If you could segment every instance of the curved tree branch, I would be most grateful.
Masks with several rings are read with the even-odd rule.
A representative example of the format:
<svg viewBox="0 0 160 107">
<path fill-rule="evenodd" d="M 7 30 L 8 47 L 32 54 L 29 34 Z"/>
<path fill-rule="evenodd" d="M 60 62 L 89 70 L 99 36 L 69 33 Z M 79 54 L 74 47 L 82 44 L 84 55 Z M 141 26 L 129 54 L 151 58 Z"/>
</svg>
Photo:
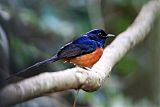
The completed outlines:
<svg viewBox="0 0 160 107">
<path fill-rule="evenodd" d="M 104 53 L 99 61 L 92 67 L 92 71 L 88 71 L 78 67 L 73 68 L 62 71 L 50 73 L 46 72 L 36 76 L 19 82 L 14 84 L 9 85 L 5 87 L 1 90 L 0 97 L 1 100 L 5 106 L 16 104 L 20 102 L 25 101 L 49 92 L 56 92 L 69 89 L 75 89 L 79 88 L 88 91 L 93 91 L 99 88 L 105 79 L 106 78 L 107 78 L 113 67 L 122 57 L 124 57 L 127 52 L 137 44 L 143 40 L 147 35 L 150 30 L 153 23 L 156 18 L 157 17 L 160 10 L 160 1 L 150 1 L 148 4 L 144 5 L 139 14 L 131 26 L 129 26 L 127 30 L 118 35 L 116 39 L 107 47 L 105 48 Z"/>
</svg>

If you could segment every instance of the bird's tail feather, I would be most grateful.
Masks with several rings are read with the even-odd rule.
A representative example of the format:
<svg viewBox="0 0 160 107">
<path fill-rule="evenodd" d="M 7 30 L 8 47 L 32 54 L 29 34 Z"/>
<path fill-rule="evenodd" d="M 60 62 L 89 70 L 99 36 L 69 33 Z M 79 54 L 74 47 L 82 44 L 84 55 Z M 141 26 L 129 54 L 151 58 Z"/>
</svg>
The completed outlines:
<svg viewBox="0 0 160 107">
<path fill-rule="evenodd" d="M 12 77 L 20 76 L 22 74 L 31 69 L 39 67 L 41 65 L 48 64 L 48 63 L 57 61 L 59 59 L 55 56 L 54 56 L 50 58 L 40 62 L 36 63 L 33 65 L 29 67 L 27 67 L 27 68 L 22 70 L 17 73 L 14 74 L 5 80 L 9 80 L 13 78 Z"/>
</svg>

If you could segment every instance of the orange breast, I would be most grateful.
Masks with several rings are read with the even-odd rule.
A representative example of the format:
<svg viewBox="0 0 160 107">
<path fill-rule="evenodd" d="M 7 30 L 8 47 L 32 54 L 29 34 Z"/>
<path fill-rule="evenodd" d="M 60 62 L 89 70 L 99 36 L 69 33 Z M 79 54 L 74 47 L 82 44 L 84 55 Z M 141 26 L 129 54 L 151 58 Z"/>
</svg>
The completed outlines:
<svg viewBox="0 0 160 107">
<path fill-rule="evenodd" d="M 82 67 L 89 67 L 93 65 L 99 60 L 103 53 L 103 48 L 97 48 L 96 50 L 91 53 L 77 57 L 73 58 L 65 58 L 64 60 L 68 62 L 70 62 Z"/>
</svg>

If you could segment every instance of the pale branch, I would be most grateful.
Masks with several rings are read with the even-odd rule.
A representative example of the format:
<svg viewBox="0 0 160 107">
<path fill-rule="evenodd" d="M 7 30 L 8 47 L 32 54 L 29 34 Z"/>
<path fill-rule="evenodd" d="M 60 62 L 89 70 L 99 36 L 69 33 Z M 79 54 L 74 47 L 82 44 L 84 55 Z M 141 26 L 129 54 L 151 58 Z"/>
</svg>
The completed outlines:
<svg viewBox="0 0 160 107">
<path fill-rule="evenodd" d="M 62 71 L 50 73 L 49 72 L 43 73 L 34 77 L 21 81 L 17 83 L 11 84 L 5 87 L 1 90 L 0 96 L 0 100 L 2 104 L 6 106 L 16 104 L 20 102 L 40 96 L 44 94 L 45 93 L 53 92 L 57 92 L 69 89 L 77 89 L 79 88 L 88 91 L 93 91 L 99 88 L 104 80 L 108 77 L 111 70 L 116 63 L 123 57 L 124 57 L 127 52 L 146 37 L 152 26 L 154 22 L 154 21 L 158 15 L 156 14 L 160 13 L 160 1 L 150 1 L 150 2 L 145 5 L 144 5 L 139 14 L 131 26 L 129 26 L 127 30 L 118 35 L 114 41 L 108 46 L 106 47 L 102 56 L 100 60 L 92 67 L 91 71 L 87 70 L 77 67 L 70 69 L 69 69 Z"/>
</svg>

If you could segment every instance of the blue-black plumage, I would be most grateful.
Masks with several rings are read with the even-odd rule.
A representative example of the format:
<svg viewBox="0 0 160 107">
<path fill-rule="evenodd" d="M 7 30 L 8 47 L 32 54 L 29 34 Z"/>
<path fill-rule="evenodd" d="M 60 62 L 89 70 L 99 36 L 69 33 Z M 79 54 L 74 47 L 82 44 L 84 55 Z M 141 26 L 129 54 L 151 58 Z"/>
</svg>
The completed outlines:
<svg viewBox="0 0 160 107">
<path fill-rule="evenodd" d="M 104 44 L 106 40 L 109 36 L 113 36 L 114 35 L 110 35 L 106 34 L 104 30 L 100 29 L 94 29 L 90 31 L 80 36 L 80 37 L 73 41 L 65 45 L 60 49 L 56 55 L 50 58 L 43 61 L 37 63 L 17 73 L 14 75 L 18 75 L 30 69 L 38 67 L 41 65 L 42 65 L 46 64 L 50 62 L 54 62 L 61 59 L 75 58 L 78 57 L 91 53 L 92 53 L 97 50 L 96 49 L 100 48 L 104 48 Z"/>
</svg>

